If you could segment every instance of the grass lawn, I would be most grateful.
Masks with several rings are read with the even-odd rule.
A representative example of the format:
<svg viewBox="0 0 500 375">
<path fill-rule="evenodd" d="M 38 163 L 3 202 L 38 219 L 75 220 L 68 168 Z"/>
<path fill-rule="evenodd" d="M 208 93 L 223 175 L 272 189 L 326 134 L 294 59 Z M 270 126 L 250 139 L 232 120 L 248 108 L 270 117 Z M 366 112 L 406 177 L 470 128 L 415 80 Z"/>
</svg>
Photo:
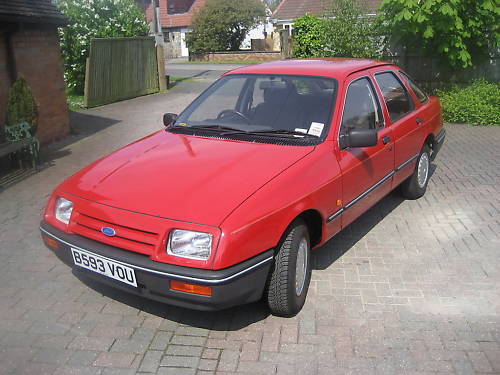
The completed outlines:
<svg viewBox="0 0 500 375">
<path fill-rule="evenodd" d="M 67 102 L 69 110 L 74 111 L 85 109 L 84 104 L 83 95 L 77 95 L 67 92 Z"/>
<path fill-rule="evenodd" d="M 179 83 L 184 82 L 189 82 L 196 81 L 196 78 L 194 77 L 184 77 L 170 76 L 169 79 L 168 91 L 176 87 Z"/>
</svg>

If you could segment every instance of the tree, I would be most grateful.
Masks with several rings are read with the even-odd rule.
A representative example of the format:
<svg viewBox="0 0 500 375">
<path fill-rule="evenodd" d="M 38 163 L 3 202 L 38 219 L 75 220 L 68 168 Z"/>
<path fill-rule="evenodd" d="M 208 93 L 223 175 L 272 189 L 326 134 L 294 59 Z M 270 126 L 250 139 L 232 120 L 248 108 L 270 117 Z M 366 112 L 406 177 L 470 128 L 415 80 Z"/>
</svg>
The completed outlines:
<svg viewBox="0 0 500 375">
<path fill-rule="evenodd" d="M 363 6 L 352 0 L 333 0 L 331 12 L 327 13 L 326 30 L 326 36 L 327 40 L 326 47 L 329 55 L 340 57 L 371 58 L 377 58 L 381 56 L 382 47 L 377 26 L 373 19 L 366 15 L 370 12 Z"/>
<path fill-rule="evenodd" d="M 381 20 L 387 29 L 387 33 L 400 38 L 400 42 L 411 52 L 421 53 L 431 56 L 438 56 L 443 64 L 453 69 L 458 69 L 470 66 L 493 51 L 498 49 L 500 42 L 499 28 L 500 22 L 500 7 L 495 4 L 495 0 L 397 0 L 383 0 L 381 7 Z"/>
<path fill-rule="evenodd" d="M 295 20 L 294 25 L 294 57 L 340 57 L 373 58 L 380 57 L 382 49 L 381 39 L 378 32 L 377 24 L 366 15 L 369 11 L 350 0 L 332 1 L 332 7 L 320 17 L 308 14 Z"/>
<path fill-rule="evenodd" d="M 264 5 L 261 0 L 247 0 L 243 1 L 225 0 L 208 0 L 206 4 L 193 16 L 192 27 L 193 31 L 187 35 L 186 40 L 187 45 L 191 52 L 198 54 L 209 52 L 232 50 L 238 50 L 248 31 L 264 20 L 266 15 L 266 10 Z"/>
<path fill-rule="evenodd" d="M 54 3 L 69 20 L 70 25 L 60 28 L 60 35 L 62 52 L 64 59 L 65 79 L 67 86 L 77 94 L 83 93 L 85 76 L 85 69 L 86 59 L 89 54 L 91 39 L 95 38 L 144 36 L 148 34 L 149 28 L 144 16 L 137 7 L 134 0 L 58 0 Z"/>
</svg>

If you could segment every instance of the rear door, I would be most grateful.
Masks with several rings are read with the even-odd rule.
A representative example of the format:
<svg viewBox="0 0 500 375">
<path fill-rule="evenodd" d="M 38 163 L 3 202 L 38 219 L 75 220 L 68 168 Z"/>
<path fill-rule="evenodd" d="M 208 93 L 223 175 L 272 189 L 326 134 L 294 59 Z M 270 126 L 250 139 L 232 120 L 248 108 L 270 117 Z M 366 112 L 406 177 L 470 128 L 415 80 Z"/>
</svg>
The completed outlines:
<svg viewBox="0 0 500 375">
<path fill-rule="evenodd" d="M 393 182 L 393 186 L 397 186 L 409 176 L 414 170 L 416 161 L 423 143 L 425 133 L 426 121 L 421 108 L 417 108 L 416 103 L 396 71 L 386 69 L 383 71 L 379 71 L 374 74 L 375 80 L 382 96 L 395 143 L 395 173 Z"/>
<path fill-rule="evenodd" d="M 380 103 L 370 76 L 365 72 L 350 76 L 343 93 L 343 110 L 338 139 L 351 128 L 377 129 L 378 142 L 376 146 L 356 148 L 352 147 L 342 149 L 339 145 L 338 158 L 341 168 L 343 177 L 342 210 L 342 226 L 345 227 L 384 196 L 391 190 L 392 175 L 394 170 L 394 152 L 392 132 L 386 125 Z"/>
</svg>

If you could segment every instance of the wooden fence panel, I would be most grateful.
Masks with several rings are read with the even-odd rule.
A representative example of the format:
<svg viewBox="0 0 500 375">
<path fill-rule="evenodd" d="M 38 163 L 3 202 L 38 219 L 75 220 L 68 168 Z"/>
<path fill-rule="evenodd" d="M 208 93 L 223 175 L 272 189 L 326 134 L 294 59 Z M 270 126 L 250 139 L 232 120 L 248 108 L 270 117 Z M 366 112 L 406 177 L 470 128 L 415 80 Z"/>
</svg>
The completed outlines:
<svg viewBox="0 0 500 375">
<path fill-rule="evenodd" d="M 87 69 L 84 101 L 86 106 L 90 107 L 114 102 L 143 95 L 159 92 L 158 65 L 154 37 L 137 37 L 135 38 L 102 38 L 92 39 Z"/>
<path fill-rule="evenodd" d="M 401 67 L 414 78 L 416 82 L 430 91 L 439 88 L 445 87 L 451 84 L 466 85 L 472 80 L 482 78 L 494 82 L 500 82 L 500 57 L 492 57 L 472 67 L 463 70 L 459 72 L 451 72 L 444 69 L 439 65 L 438 59 L 434 57 L 416 56 L 396 56 L 383 57 L 382 60 L 393 62 Z"/>
</svg>

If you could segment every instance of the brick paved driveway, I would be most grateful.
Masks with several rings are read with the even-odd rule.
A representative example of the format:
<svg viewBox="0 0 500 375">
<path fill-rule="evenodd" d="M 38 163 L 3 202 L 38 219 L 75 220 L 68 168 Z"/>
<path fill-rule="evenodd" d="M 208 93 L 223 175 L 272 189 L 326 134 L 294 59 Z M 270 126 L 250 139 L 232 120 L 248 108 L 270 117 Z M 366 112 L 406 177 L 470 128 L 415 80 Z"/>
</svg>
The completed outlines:
<svg viewBox="0 0 500 375">
<path fill-rule="evenodd" d="M 135 297 L 77 278 L 43 246 L 38 233 L 40 214 L 50 191 L 61 180 L 82 166 L 117 147 L 161 127 L 160 120 L 162 112 L 180 110 L 194 95 L 176 89 L 167 94 L 140 98 L 88 111 L 73 118 L 81 134 L 72 138 L 66 147 L 53 151 L 51 165 L 39 173 L 0 193 L 0 374 L 118 374 L 141 373 L 176 374 L 212 373 L 285 374 L 446 374 L 500 373 L 500 288 L 499 161 L 500 129 L 449 125 L 447 141 L 437 161 L 426 197 L 416 201 L 403 201 L 395 194 L 390 195 L 328 244 L 315 252 L 311 288 L 303 311 L 293 319 L 270 317 L 263 304 L 258 303 L 215 313 L 201 313 L 168 306 Z M 93 135 L 84 128 L 92 124 L 101 130 Z"/>
</svg>

